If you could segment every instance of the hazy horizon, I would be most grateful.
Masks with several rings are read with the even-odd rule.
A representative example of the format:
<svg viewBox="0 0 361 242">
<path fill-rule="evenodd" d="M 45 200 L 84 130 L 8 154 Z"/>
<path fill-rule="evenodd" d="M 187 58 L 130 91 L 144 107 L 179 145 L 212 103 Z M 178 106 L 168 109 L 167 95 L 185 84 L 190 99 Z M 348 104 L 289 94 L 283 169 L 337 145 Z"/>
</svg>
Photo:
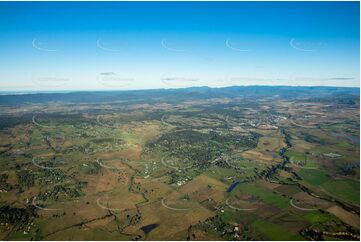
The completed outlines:
<svg viewBox="0 0 361 242">
<path fill-rule="evenodd" d="M 90 92 L 122 92 L 141 91 L 164 90 L 175 90 L 179 89 L 198 88 L 204 88 L 217 89 L 237 87 L 245 87 L 243 88 L 252 87 L 281 87 L 300 88 L 304 88 L 308 87 L 313 88 L 325 88 L 356 89 L 360 89 L 360 87 L 338 86 L 303 86 L 299 85 L 299 86 L 293 85 L 295 86 L 281 85 L 242 85 L 244 86 L 238 85 L 240 86 L 228 86 L 216 87 L 202 86 L 180 87 L 163 87 L 159 88 L 137 89 L 81 89 L 75 90 L 77 89 L 69 90 L 24 90 L 4 91 L 0 90 L 0 95 L 10 95 L 43 94 L 61 94 L 81 92 L 87 93 Z"/>
</svg>

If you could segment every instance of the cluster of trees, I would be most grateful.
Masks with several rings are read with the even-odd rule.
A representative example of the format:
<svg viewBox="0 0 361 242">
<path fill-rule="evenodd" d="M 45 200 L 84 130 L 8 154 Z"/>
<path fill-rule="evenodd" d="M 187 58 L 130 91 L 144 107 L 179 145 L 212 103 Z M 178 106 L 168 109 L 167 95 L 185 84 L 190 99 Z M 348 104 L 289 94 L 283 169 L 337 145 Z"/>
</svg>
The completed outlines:
<svg viewBox="0 0 361 242">
<path fill-rule="evenodd" d="M 221 135 L 216 132 L 202 133 L 192 130 L 184 130 L 165 134 L 156 140 L 148 144 L 149 150 L 159 149 L 181 160 L 186 159 L 193 161 L 201 169 L 209 167 L 209 162 L 218 158 L 223 154 L 235 149 L 240 149 L 244 150 L 256 147 L 259 139 L 260 135 L 253 133 L 243 136 L 228 134 L 230 135 Z"/>
<path fill-rule="evenodd" d="M 20 186 L 20 190 L 22 191 L 24 187 L 28 188 L 33 186 L 35 183 L 35 176 L 31 170 L 27 170 L 21 169 L 23 170 L 19 170 L 16 172 L 17 180 Z"/>
<path fill-rule="evenodd" d="M 40 174 L 39 172 L 37 175 L 37 177 L 38 181 L 44 184 L 48 185 L 53 183 L 57 183 L 65 181 L 67 178 L 67 176 L 62 170 L 58 169 L 50 169 L 52 170 L 47 169 L 43 169 Z"/>
<path fill-rule="evenodd" d="M 234 232 L 234 227 L 229 224 L 223 220 L 221 216 L 217 215 L 216 216 L 206 219 L 205 221 L 200 223 L 201 227 L 207 232 L 208 230 L 215 231 L 220 234 L 220 236 L 226 240 L 230 240 L 233 238 Z"/>
<path fill-rule="evenodd" d="M 306 133 L 302 133 L 302 134 L 304 137 L 304 139 L 306 142 L 319 144 L 321 145 L 325 145 L 326 143 L 322 140 L 316 136 Z"/>
<path fill-rule="evenodd" d="M 38 196 L 39 201 L 40 200 L 45 201 L 49 199 L 57 201 L 61 198 L 73 198 L 82 196 L 84 194 L 82 190 L 83 186 L 83 183 L 78 182 L 74 184 L 58 184 L 52 187 L 52 189 L 45 192 L 40 192 Z"/>
<path fill-rule="evenodd" d="M 128 213 L 127 218 L 127 219 L 129 223 L 129 225 L 134 225 L 138 224 L 141 220 L 142 217 L 141 214 L 136 213 L 134 216 L 130 216 Z"/>
<path fill-rule="evenodd" d="M 8 175 L 9 174 L 0 174 L 0 190 L 3 191 L 8 191 L 12 189 L 13 187 L 12 188 L 11 184 L 7 183 Z"/>
<path fill-rule="evenodd" d="M 344 175 L 354 175 L 356 174 L 358 169 L 359 169 L 360 165 L 359 163 L 355 163 L 351 164 L 342 166 L 339 166 L 339 167 L 341 171 L 340 173 Z"/>
<path fill-rule="evenodd" d="M 31 206 L 24 208 L 11 207 L 8 205 L 0 207 L 0 223 L 4 224 L 8 223 L 9 224 L 16 225 L 16 229 L 22 229 L 29 225 L 36 215 L 36 212 L 35 207 Z"/>
</svg>

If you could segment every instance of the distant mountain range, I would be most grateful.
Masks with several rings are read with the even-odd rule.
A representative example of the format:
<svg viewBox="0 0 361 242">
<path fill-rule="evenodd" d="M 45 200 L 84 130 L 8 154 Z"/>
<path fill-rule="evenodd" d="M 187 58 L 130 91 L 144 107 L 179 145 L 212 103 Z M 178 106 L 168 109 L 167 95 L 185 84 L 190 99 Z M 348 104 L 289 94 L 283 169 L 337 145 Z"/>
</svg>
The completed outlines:
<svg viewBox="0 0 361 242">
<path fill-rule="evenodd" d="M 0 96 L 0 106 L 10 106 L 28 104 L 44 104 L 53 102 L 72 103 L 99 103 L 122 102 L 130 103 L 167 101 L 168 102 L 178 102 L 183 100 L 196 99 L 223 98 L 282 98 L 287 99 L 294 98 L 298 99 L 307 98 L 323 99 L 336 98 L 340 99 L 345 98 L 359 99 L 360 93 L 360 88 L 340 87 L 311 87 L 279 86 L 233 86 L 231 87 L 216 88 L 204 87 L 195 87 L 176 89 L 162 89 L 142 90 L 120 91 L 85 91 L 63 92 L 15 93 L 3 93 Z"/>
</svg>

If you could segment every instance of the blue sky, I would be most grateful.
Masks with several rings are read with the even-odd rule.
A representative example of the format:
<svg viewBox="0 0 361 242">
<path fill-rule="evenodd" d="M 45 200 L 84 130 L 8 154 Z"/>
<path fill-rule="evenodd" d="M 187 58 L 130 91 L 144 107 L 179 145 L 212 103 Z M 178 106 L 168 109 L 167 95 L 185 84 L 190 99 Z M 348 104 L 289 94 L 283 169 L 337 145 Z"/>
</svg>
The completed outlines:
<svg viewBox="0 0 361 242">
<path fill-rule="evenodd" d="M 267 85 L 330 86 L 359 86 L 359 35 L 359 2 L 51 2 L 0 2 L 0 91 L 51 90 L 101 90 L 167 88 L 194 86 Z"/>
</svg>

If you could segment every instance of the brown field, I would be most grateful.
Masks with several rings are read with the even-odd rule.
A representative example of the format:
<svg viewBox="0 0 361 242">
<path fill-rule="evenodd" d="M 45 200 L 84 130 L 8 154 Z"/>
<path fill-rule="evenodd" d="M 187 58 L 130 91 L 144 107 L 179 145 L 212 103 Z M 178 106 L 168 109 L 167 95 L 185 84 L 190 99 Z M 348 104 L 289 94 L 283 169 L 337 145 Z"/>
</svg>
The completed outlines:
<svg viewBox="0 0 361 242">
<path fill-rule="evenodd" d="M 340 207 L 335 205 L 326 210 L 338 217 L 344 222 L 356 228 L 360 228 L 360 219 L 359 215 L 354 214 L 347 211 Z"/>
<path fill-rule="evenodd" d="M 188 229 L 188 225 L 200 221 L 204 220 L 209 217 L 213 216 L 213 213 L 201 206 L 196 207 L 195 210 L 180 211 L 176 211 L 170 210 L 161 206 L 159 201 L 159 203 L 153 203 L 142 207 L 141 211 L 144 217 L 144 221 L 136 227 L 142 227 L 142 226 L 154 223 L 160 223 L 160 226 L 150 233 L 148 239 L 151 240 L 156 240 L 173 239 L 176 234 L 180 231 L 185 231 Z"/>
</svg>

